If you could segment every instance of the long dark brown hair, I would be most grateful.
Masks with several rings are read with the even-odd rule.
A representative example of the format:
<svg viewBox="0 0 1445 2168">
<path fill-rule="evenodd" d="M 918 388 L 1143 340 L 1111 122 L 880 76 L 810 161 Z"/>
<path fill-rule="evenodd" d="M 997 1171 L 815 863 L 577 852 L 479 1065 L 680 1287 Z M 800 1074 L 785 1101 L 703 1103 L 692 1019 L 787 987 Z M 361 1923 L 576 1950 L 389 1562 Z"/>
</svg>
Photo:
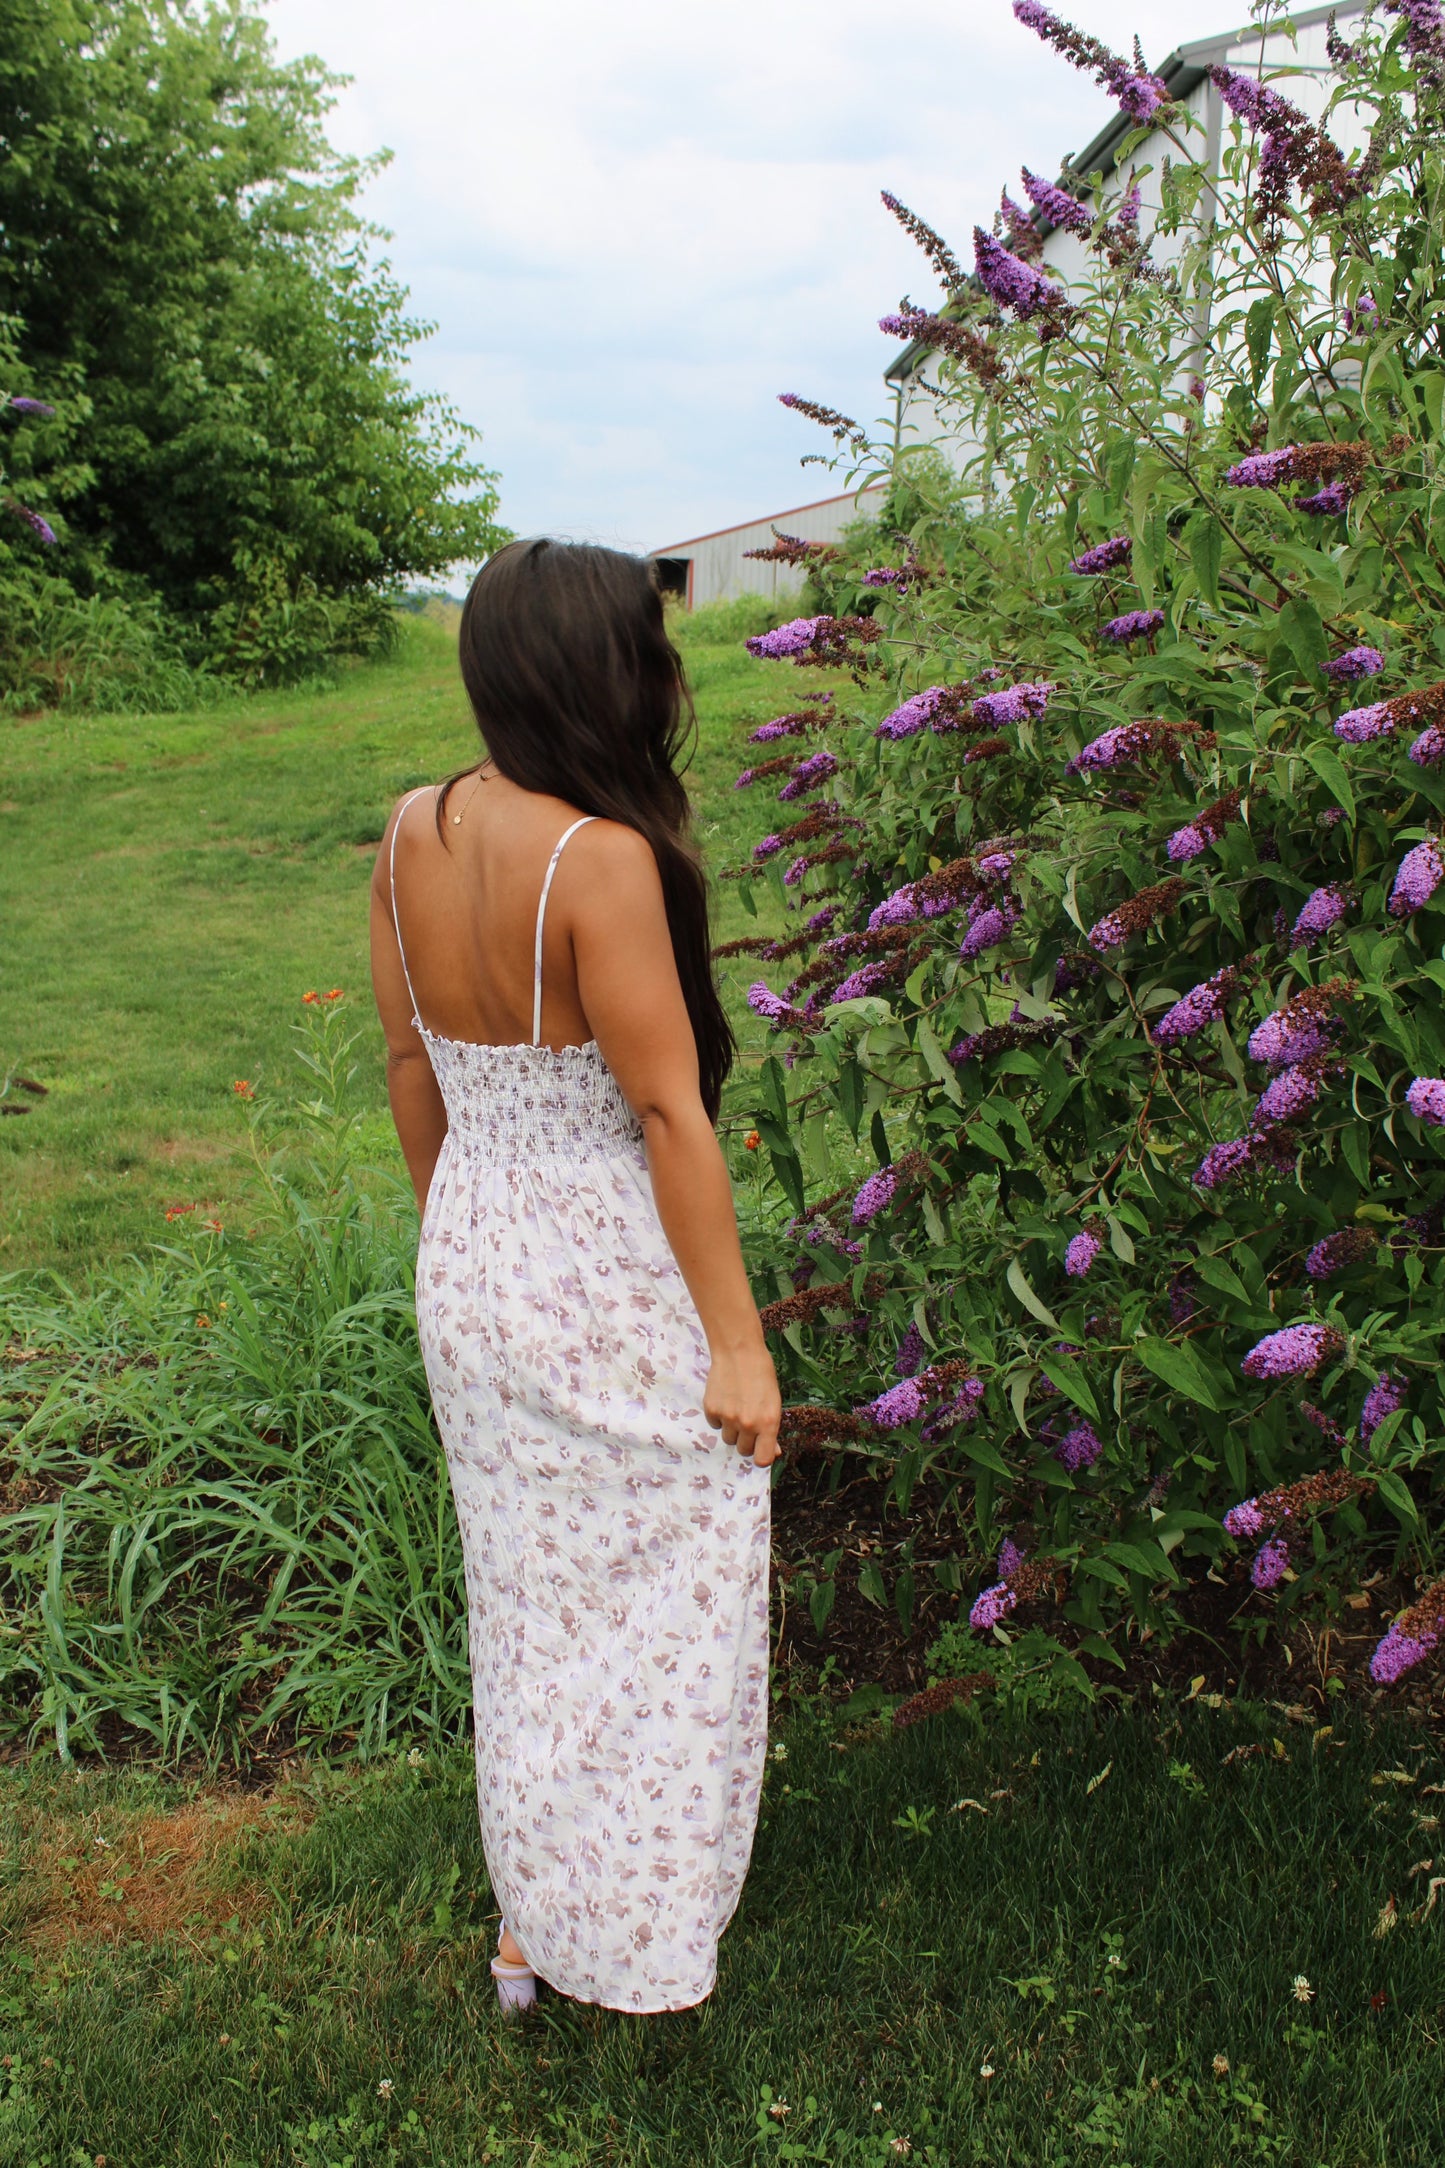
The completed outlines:
<svg viewBox="0 0 1445 2168">
<path fill-rule="evenodd" d="M 519 787 L 563 798 L 586 812 L 626 824 L 648 839 L 658 865 L 675 960 L 696 1043 L 701 1097 L 714 1122 L 737 1044 L 717 991 L 710 956 L 708 887 L 693 834 L 690 799 L 676 767 L 680 754 L 695 743 L 696 719 L 681 657 L 667 635 L 661 594 L 651 561 L 603 547 L 541 538 L 511 542 L 492 556 L 477 574 L 466 598 L 460 628 L 460 670 L 480 734 L 499 771 Z M 437 808 L 440 827 L 446 794 L 460 776 L 448 779 Z"/>
</svg>

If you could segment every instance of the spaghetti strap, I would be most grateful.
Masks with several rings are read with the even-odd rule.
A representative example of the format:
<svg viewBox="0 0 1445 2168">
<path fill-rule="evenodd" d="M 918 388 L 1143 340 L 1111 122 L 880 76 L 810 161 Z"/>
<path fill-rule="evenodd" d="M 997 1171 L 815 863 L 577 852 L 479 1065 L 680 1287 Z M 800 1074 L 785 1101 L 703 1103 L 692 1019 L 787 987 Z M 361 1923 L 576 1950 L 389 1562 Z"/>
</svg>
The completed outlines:
<svg viewBox="0 0 1445 2168">
<path fill-rule="evenodd" d="M 410 804 L 415 798 L 424 794 L 431 786 L 421 786 L 404 800 L 393 823 L 389 854 L 389 886 L 393 924 L 406 983 L 413 1010 L 413 1022 L 419 1030 L 424 1030 L 419 1014 L 415 993 L 411 981 L 400 930 L 396 896 L 394 863 L 396 838 L 403 818 Z"/>
<path fill-rule="evenodd" d="M 562 849 L 576 829 L 597 817 L 583 816 L 573 823 L 563 834 L 554 848 L 546 873 L 540 897 L 536 925 L 534 957 L 534 1002 L 532 1044 L 539 1044 L 541 1040 L 542 962 L 543 927 L 546 902 L 555 869 Z"/>
</svg>

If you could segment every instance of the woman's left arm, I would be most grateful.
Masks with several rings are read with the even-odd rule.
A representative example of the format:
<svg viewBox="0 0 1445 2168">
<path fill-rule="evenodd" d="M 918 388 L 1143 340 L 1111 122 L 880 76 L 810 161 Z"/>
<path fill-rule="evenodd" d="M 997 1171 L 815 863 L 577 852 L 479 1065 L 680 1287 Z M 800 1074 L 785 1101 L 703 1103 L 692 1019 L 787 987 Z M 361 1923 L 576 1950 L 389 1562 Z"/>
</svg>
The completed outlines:
<svg viewBox="0 0 1445 2168">
<path fill-rule="evenodd" d="M 373 990 L 387 1045 L 387 1087 L 391 1111 L 419 1207 L 423 1209 L 447 1126 L 445 1107 L 424 1043 L 412 1022 L 413 1009 L 394 926 L 388 876 L 390 832 L 397 815 L 395 809 L 377 858 L 371 886 L 371 966 Z"/>
</svg>

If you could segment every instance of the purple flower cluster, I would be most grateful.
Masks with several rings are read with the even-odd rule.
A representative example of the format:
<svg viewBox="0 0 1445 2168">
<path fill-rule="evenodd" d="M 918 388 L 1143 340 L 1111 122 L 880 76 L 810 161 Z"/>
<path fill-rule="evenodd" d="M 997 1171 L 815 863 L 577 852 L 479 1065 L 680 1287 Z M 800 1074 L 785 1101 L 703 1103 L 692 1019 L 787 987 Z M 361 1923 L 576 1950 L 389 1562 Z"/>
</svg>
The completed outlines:
<svg viewBox="0 0 1445 2168">
<path fill-rule="evenodd" d="M 826 933 L 832 926 L 838 914 L 838 907 L 834 905 L 826 905 L 806 920 L 804 930 L 809 933 L 818 934 Z"/>
<path fill-rule="evenodd" d="M 1132 539 L 1128 536 L 1118 536 L 1093 546 L 1071 561 L 1068 569 L 1075 574 L 1090 576 L 1102 574 L 1128 561 L 1132 551 Z"/>
<path fill-rule="evenodd" d="M 56 534 L 43 516 L 17 499 L 7 497 L 4 502 L 12 512 L 30 527 L 40 541 L 47 546 L 54 545 L 57 540 Z"/>
<path fill-rule="evenodd" d="M 876 727 L 874 735 L 881 738 L 900 739 L 917 734 L 928 727 L 950 696 L 952 688 L 932 686 L 912 696 L 889 714 Z"/>
<path fill-rule="evenodd" d="M 1193 1178 L 1194 1185 L 1202 1189 L 1211 1190 L 1232 1179 L 1255 1156 L 1256 1138 L 1246 1136 L 1217 1142 L 1209 1148 Z"/>
<path fill-rule="evenodd" d="M 972 1420 L 984 1395 L 985 1389 L 981 1380 L 971 1378 L 966 1380 L 957 1396 L 937 1411 L 921 1429 L 920 1438 L 924 1443 L 935 1442 L 959 1422 Z"/>
<path fill-rule="evenodd" d="M 1007 878 L 1016 862 L 1017 854 L 1011 851 L 997 851 L 983 854 L 976 862 L 976 869 L 983 878 L 993 883 L 1001 882 Z"/>
<path fill-rule="evenodd" d="M 880 1428 L 892 1429 L 918 1418 L 927 1402 L 927 1393 L 915 1378 L 907 1377 L 857 1411 Z"/>
<path fill-rule="evenodd" d="M 796 619 L 762 634 L 751 636 L 745 642 L 748 652 L 759 659 L 787 659 L 811 650 L 820 631 L 834 622 L 828 615 L 808 619 Z"/>
<path fill-rule="evenodd" d="M 26 395 L 17 395 L 9 398 L 8 405 L 15 410 L 23 414 L 44 418 L 52 417 L 56 411 L 54 406 Z"/>
<path fill-rule="evenodd" d="M 1445 876 L 1445 863 L 1438 840 L 1431 835 L 1407 852 L 1398 869 L 1387 907 L 1393 916 L 1405 918 L 1429 902 Z"/>
<path fill-rule="evenodd" d="M 851 1219 L 852 1225 L 863 1225 L 875 1218 L 892 1200 L 897 1189 L 899 1177 L 896 1165 L 890 1164 L 879 1169 L 862 1184 L 853 1201 Z"/>
<path fill-rule="evenodd" d="M 1403 17 L 1406 25 L 1406 49 L 1412 60 L 1438 63 L 1445 59 L 1445 14 L 1437 0 L 1385 0 L 1387 11 Z"/>
<path fill-rule="evenodd" d="M 838 772 L 839 764 L 838 758 L 831 750 L 824 748 L 803 760 L 777 794 L 780 800 L 794 800 Z"/>
<path fill-rule="evenodd" d="M 1332 1043 L 1316 1017 L 1292 1012 L 1287 1006 L 1266 1017 L 1251 1033 L 1246 1045 L 1250 1058 L 1278 1069 L 1286 1069 L 1326 1050 Z"/>
<path fill-rule="evenodd" d="M 1373 1253 L 1375 1246 L 1374 1238 L 1360 1228 L 1343 1228 L 1323 1238 L 1312 1246 L 1305 1259 L 1305 1272 L 1313 1279 L 1323 1279 Z"/>
<path fill-rule="evenodd" d="M 1227 470 L 1223 479 L 1227 485 L 1238 488 L 1248 487 L 1277 489 L 1289 478 L 1298 446 L 1288 445 L 1270 451 L 1250 454 Z"/>
<path fill-rule="evenodd" d="M 1445 1079 L 1433 1078 L 1416 1078 L 1406 1092 L 1406 1103 L 1410 1113 L 1423 1122 L 1445 1126 Z"/>
<path fill-rule="evenodd" d="M 1251 1119 L 1254 1129 L 1262 1130 L 1296 1118 L 1317 1100 L 1323 1079 L 1323 1068 L 1314 1061 L 1297 1063 L 1282 1069 L 1267 1086 L 1256 1103 Z"/>
<path fill-rule="evenodd" d="M 896 1351 L 894 1367 L 899 1378 L 913 1378 L 923 1365 L 926 1353 L 925 1343 L 916 1322 L 910 1322 Z"/>
<path fill-rule="evenodd" d="M 1004 1538 L 998 1554 L 996 1570 L 1001 1580 L 1006 1580 L 1022 1565 L 1027 1553 L 1009 1536 Z"/>
<path fill-rule="evenodd" d="M 1065 302 L 1062 286 L 1003 246 L 1001 242 L 978 226 L 974 227 L 975 271 L 981 287 L 998 305 L 1022 319 L 1057 316 Z"/>
<path fill-rule="evenodd" d="M 1445 757 L 1445 735 L 1437 725 L 1431 724 L 1413 741 L 1408 750 L 1408 757 L 1417 764 L 1423 766 L 1437 766 Z"/>
<path fill-rule="evenodd" d="M 1263 1532 L 1264 1519 L 1256 1500 L 1252 1497 L 1228 1509 L 1223 1518 L 1223 1525 L 1226 1532 L 1236 1538 L 1255 1538 Z"/>
<path fill-rule="evenodd" d="M 1236 975 L 1228 966 L 1197 985 L 1173 1004 L 1152 1031 L 1156 1045 L 1176 1044 L 1194 1035 L 1224 1014 L 1225 1001 L 1236 983 Z"/>
<path fill-rule="evenodd" d="M 1358 645 L 1345 651 L 1322 666 L 1324 675 L 1336 683 L 1355 682 L 1381 672 L 1385 666 L 1382 652 L 1370 645 Z"/>
<path fill-rule="evenodd" d="M 1003 1581 L 981 1592 L 974 1601 L 969 1614 L 969 1624 L 975 1631 L 990 1631 L 1016 1605 L 1017 1599 L 1013 1590 Z"/>
<path fill-rule="evenodd" d="M 862 580 L 864 586 L 877 589 L 892 588 L 901 597 L 907 596 L 908 588 L 908 575 L 905 571 L 889 567 L 876 567 L 865 570 Z"/>
<path fill-rule="evenodd" d="M 1164 613 L 1160 608 L 1127 612 L 1109 621 L 1102 629 L 1103 637 L 1116 644 L 1128 643 L 1136 639 L 1152 636 L 1165 622 Z"/>
<path fill-rule="evenodd" d="M 1064 1265 L 1065 1272 L 1070 1276 L 1081 1277 L 1087 1275 L 1102 1248 L 1101 1238 L 1092 1230 L 1086 1229 L 1072 1238 L 1066 1249 Z"/>
<path fill-rule="evenodd" d="M 1295 921 L 1290 936 L 1290 947 L 1310 946 L 1344 916 L 1347 909 L 1347 897 L 1337 885 L 1328 885 L 1316 888 L 1306 900 Z"/>
<path fill-rule="evenodd" d="M 1347 510 L 1350 500 L 1350 493 L 1341 482 L 1327 482 L 1316 493 L 1294 499 L 1295 509 L 1317 516 L 1340 516 Z"/>
<path fill-rule="evenodd" d="M 746 997 L 748 1005 L 757 1015 L 779 1021 L 791 1013 L 791 1005 L 780 996 L 773 993 L 764 981 L 758 980 L 749 986 Z"/>
<path fill-rule="evenodd" d="M 1018 685 L 1009 689 L 982 695 L 972 703 L 972 716 L 975 721 L 986 728 L 997 729 L 1029 717 L 1040 717 L 1045 713 L 1049 698 L 1055 687 L 1051 682 L 1038 681 Z"/>
<path fill-rule="evenodd" d="M 874 907 L 867 922 L 867 930 L 909 923 L 920 916 L 916 895 L 916 884 L 911 882 L 890 894 Z"/>
<path fill-rule="evenodd" d="M 1262 1381 L 1294 1376 L 1310 1376 L 1343 1348 L 1343 1339 L 1335 1328 L 1317 1323 L 1301 1323 L 1264 1336 L 1242 1360 L 1240 1367 L 1246 1375 Z"/>
<path fill-rule="evenodd" d="M 1151 746 L 1153 738 L 1147 724 L 1136 722 L 1112 726 L 1082 748 L 1066 765 L 1066 774 L 1109 769 L 1138 760 Z"/>
<path fill-rule="evenodd" d="M 1192 822 L 1171 833 L 1166 845 L 1166 854 L 1170 861 L 1176 863 L 1187 863 L 1207 850 L 1211 839 L 1199 826 Z"/>
<path fill-rule="evenodd" d="M 1348 711 L 1336 719 L 1333 727 L 1335 736 L 1349 743 L 1364 743 L 1394 732 L 1398 719 L 1391 701 L 1381 701 Z"/>
<path fill-rule="evenodd" d="M 1343 311 L 1343 322 L 1346 333 L 1352 335 L 1358 332 L 1368 335 L 1379 328 L 1380 314 L 1377 304 L 1369 290 L 1362 290 L 1353 307 L 1346 305 Z"/>
<path fill-rule="evenodd" d="M 1143 68 L 1142 61 L 1133 68 L 1093 37 L 1080 33 L 1043 6 L 1040 0 L 1013 0 L 1013 11 L 1017 19 L 1079 67 L 1088 69 L 1107 88 L 1125 114 L 1136 122 L 1144 122 L 1169 101 L 1169 91 L 1162 79 Z"/>
<path fill-rule="evenodd" d="M 1018 907 L 1006 898 L 1001 904 L 971 905 L 968 929 L 959 948 L 960 959 L 969 961 L 1006 939 L 1018 915 Z"/>
<path fill-rule="evenodd" d="M 1088 209 L 1065 189 L 1049 183 L 1025 168 L 1021 172 L 1021 179 L 1026 193 L 1033 204 L 1055 228 L 1060 228 L 1082 236 L 1091 232 L 1092 220 Z"/>
<path fill-rule="evenodd" d="M 1428 1632 L 1420 1636 L 1409 1635 L 1392 1626 L 1374 1651 L 1370 1665 L 1370 1675 L 1379 1685 L 1393 1684 L 1405 1671 L 1421 1661 L 1437 1646 L 1440 1637 L 1438 1632 Z"/>
<path fill-rule="evenodd" d="M 1070 1473 L 1077 1473 L 1092 1467 L 1103 1450 L 1101 1442 L 1091 1425 L 1085 1421 L 1071 1428 L 1059 1441 L 1055 1448 L 1055 1456 Z"/>
<path fill-rule="evenodd" d="M 893 967 L 891 957 L 866 962 L 841 981 L 829 997 L 830 1004 L 861 997 L 887 981 Z"/>
<path fill-rule="evenodd" d="M 1128 938 L 1128 929 L 1117 910 L 1104 915 L 1088 932 L 1087 938 L 1094 949 L 1102 951 L 1122 946 Z"/>
<path fill-rule="evenodd" d="M 1289 1565 L 1289 1551 L 1287 1542 L 1282 1537 L 1274 1537 L 1261 1546 L 1251 1566 L 1251 1581 L 1256 1590 L 1265 1591 L 1274 1588 L 1283 1578 Z"/>
<path fill-rule="evenodd" d="M 1383 1370 L 1380 1377 L 1368 1392 L 1362 1407 L 1359 1427 L 1361 1439 L 1367 1444 L 1380 1424 L 1404 1404 L 1407 1396 L 1403 1380 Z"/>
</svg>

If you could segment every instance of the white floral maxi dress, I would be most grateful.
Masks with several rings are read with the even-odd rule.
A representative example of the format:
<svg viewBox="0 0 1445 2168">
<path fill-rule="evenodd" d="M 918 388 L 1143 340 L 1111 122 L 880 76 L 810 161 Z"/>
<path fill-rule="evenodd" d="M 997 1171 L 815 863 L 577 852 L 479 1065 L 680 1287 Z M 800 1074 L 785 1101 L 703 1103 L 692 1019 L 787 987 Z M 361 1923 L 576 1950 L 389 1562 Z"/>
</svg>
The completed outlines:
<svg viewBox="0 0 1445 2168">
<path fill-rule="evenodd" d="M 420 1030 L 445 1101 L 448 1127 L 423 1211 L 416 1286 L 420 1342 L 458 1517 L 464 1556 L 480 1824 L 486 1866 L 505 1921 L 537 1974 L 568 1996 L 638 2013 L 681 2009 L 702 2000 L 715 1984 L 718 1938 L 735 1910 L 752 1849 L 766 1746 L 770 1476 L 708 1426 L 701 1407 L 709 1360 L 702 1324 L 659 1221 L 638 1125 L 595 1041 L 553 1049 L 540 1041 L 542 927 L 547 894 L 560 851 L 580 820 L 561 837 L 547 870 L 536 919 L 533 1043 L 481 1044 Z"/>
</svg>

